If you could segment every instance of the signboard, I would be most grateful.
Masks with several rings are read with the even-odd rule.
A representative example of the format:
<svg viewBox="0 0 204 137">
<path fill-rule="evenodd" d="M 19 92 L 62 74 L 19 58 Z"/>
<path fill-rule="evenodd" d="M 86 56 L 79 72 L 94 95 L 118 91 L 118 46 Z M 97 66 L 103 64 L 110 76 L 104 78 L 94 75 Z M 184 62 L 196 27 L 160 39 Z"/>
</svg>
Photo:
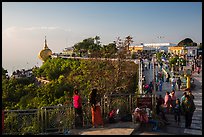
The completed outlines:
<svg viewBox="0 0 204 137">
<path fill-rule="evenodd" d="M 142 107 L 146 106 L 148 108 L 152 109 L 152 97 L 138 97 L 137 100 L 137 107 Z"/>
</svg>

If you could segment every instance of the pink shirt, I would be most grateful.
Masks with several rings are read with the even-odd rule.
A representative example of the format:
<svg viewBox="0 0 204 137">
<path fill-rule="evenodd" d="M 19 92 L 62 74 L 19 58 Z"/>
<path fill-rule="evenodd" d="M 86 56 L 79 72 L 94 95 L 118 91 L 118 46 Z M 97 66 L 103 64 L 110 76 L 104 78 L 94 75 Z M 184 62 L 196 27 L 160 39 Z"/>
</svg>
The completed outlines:
<svg viewBox="0 0 204 137">
<path fill-rule="evenodd" d="M 169 95 L 165 95 L 165 99 L 164 97 L 165 103 L 163 104 L 168 105 L 166 104 L 170 103 L 170 96 Z"/>
<path fill-rule="evenodd" d="M 80 96 L 78 95 L 74 95 L 73 98 L 73 102 L 74 108 L 78 108 L 82 107 L 81 100 Z"/>
</svg>

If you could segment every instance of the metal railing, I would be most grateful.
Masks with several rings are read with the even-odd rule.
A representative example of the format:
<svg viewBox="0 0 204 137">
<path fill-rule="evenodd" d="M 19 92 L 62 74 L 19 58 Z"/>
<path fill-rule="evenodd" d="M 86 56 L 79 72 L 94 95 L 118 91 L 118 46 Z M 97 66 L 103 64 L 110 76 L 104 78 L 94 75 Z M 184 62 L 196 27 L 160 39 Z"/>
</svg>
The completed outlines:
<svg viewBox="0 0 204 137">
<path fill-rule="evenodd" d="M 65 129 L 69 129 L 74 128 L 74 110 L 72 106 L 50 106 L 48 107 L 43 107 L 40 109 L 19 110 L 12 110 L 4 111 L 4 127 L 3 134 L 10 135 L 15 135 L 34 134 L 38 134 L 55 133 L 63 133 Z"/>
<path fill-rule="evenodd" d="M 63 105 L 59 106 L 53 106 L 43 107 L 39 109 L 17 110 L 8 110 L 4 111 L 4 129 L 2 134 L 7 135 L 21 135 L 32 134 L 36 135 L 43 134 L 64 134 L 66 130 L 74 129 L 75 127 L 75 117 L 73 105 Z M 121 117 L 127 114 L 131 114 L 134 109 L 135 109 L 137 105 L 136 101 L 137 99 L 137 95 L 133 94 L 114 94 L 110 95 L 107 95 L 101 98 L 101 111 L 104 122 L 105 123 L 106 123 L 108 114 L 112 108 L 115 108 L 120 109 L 120 115 Z M 91 108 L 88 102 L 84 102 L 82 108 L 83 106 L 83 121 L 84 127 L 82 128 L 88 128 L 92 126 L 91 119 Z"/>
</svg>

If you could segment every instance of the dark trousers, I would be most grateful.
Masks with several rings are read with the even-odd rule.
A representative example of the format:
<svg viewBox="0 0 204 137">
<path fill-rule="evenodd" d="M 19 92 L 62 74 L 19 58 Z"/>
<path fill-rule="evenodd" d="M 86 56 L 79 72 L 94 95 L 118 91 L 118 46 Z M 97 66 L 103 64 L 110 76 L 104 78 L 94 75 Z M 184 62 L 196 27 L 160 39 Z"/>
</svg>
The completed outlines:
<svg viewBox="0 0 204 137">
<path fill-rule="evenodd" d="M 179 123 L 180 123 L 180 113 L 175 112 L 174 117 L 175 115 L 175 121 Z"/>
<path fill-rule="evenodd" d="M 180 90 L 180 88 L 181 84 L 178 84 L 178 90 Z"/>
<path fill-rule="evenodd" d="M 185 128 L 190 128 L 192 122 L 193 112 L 186 112 L 185 115 Z"/>
<path fill-rule="evenodd" d="M 83 113 L 82 108 L 75 108 L 75 127 L 77 128 L 78 127 L 82 127 L 83 125 Z"/>
</svg>

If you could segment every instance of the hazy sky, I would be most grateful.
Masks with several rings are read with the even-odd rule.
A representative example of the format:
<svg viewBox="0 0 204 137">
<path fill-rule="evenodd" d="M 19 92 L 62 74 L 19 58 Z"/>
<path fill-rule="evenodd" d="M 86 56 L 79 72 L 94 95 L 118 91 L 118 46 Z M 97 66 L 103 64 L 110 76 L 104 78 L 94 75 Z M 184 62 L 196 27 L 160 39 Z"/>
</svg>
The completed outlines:
<svg viewBox="0 0 204 137">
<path fill-rule="evenodd" d="M 54 52 L 61 52 L 66 47 L 70 47 L 86 38 L 100 36 L 102 44 L 107 44 L 114 41 L 119 35 L 122 39 L 129 35 L 133 37 L 134 44 L 156 42 L 167 42 L 176 43 L 188 37 L 198 44 L 202 42 L 202 2 L 74 2 L 6 2 L 2 2 L 2 37 L 3 41 L 2 54 L 2 66 L 10 72 L 10 73 L 17 69 L 25 68 L 26 69 L 36 66 L 40 66 L 42 62 L 37 58 L 38 52 L 43 48 L 45 34 L 46 35 L 49 48 Z M 158 36 L 163 36 L 164 38 L 158 40 Z"/>
</svg>

